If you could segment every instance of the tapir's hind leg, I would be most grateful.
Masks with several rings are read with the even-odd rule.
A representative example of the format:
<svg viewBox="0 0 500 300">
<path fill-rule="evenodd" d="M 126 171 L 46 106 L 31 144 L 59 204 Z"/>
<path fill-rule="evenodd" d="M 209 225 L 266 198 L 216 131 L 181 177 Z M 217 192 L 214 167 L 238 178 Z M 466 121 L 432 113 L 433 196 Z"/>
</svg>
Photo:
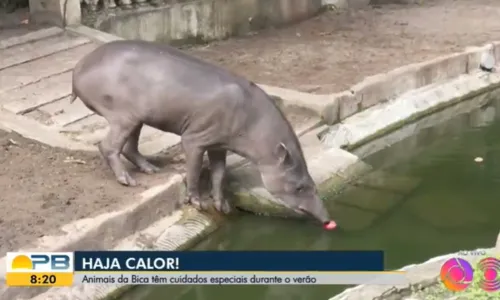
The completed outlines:
<svg viewBox="0 0 500 300">
<path fill-rule="evenodd" d="M 118 182 L 127 186 L 135 186 L 137 183 L 129 174 L 126 170 L 120 158 L 121 153 L 127 140 L 134 130 L 141 122 L 134 122 L 128 118 L 120 117 L 118 118 L 112 118 L 108 120 L 110 128 L 108 134 L 99 144 L 99 149 L 105 160 L 112 170 Z"/>
<path fill-rule="evenodd" d="M 215 208 L 219 211 L 226 214 L 230 213 L 231 208 L 228 202 L 224 197 L 223 190 L 223 185 L 225 177 L 226 169 L 226 161 L 227 151 L 223 150 L 208 150 L 207 153 L 208 155 L 211 174 L 212 188 L 212 197 L 214 200 Z"/>
<path fill-rule="evenodd" d="M 138 147 L 139 140 L 140 134 L 143 124 L 137 125 L 132 132 L 129 137 L 121 153 L 131 162 L 135 165 L 143 172 L 147 174 L 151 174 L 159 171 L 161 169 L 151 163 L 139 152 Z"/>
</svg>

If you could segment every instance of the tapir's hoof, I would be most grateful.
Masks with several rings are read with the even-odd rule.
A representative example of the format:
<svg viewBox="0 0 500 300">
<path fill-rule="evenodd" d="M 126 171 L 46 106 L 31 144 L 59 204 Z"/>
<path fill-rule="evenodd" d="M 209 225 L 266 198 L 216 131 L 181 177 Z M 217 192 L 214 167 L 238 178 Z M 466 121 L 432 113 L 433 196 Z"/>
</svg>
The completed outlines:
<svg viewBox="0 0 500 300">
<path fill-rule="evenodd" d="M 230 214 L 232 210 L 231 206 L 230 206 L 228 201 L 224 200 L 216 200 L 215 202 L 214 200 L 214 205 L 217 211 L 218 211 L 224 214 Z"/>
<path fill-rule="evenodd" d="M 117 176 L 117 181 L 121 184 L 125 186 L 129 186 L 133 187 L 137 185 L 137 183 L 135 179 L 131 177 L 128 173 L 124 172 L 119 176 Z"/>
<path fill-rule="evenodd" d="M 143 164 L 139 166 L 140 171 L 147 174 L 152 174 L 156 173 L 160 171 L 160 168 L 148 162 L 144 162 Z"/>
<path fill-rule="evenodd" d="M 198 210 L 202 211 L 206 211 L 208 208 L 208 204 L 207 202 L 200 199 L 200 197 L 196 196 L 187 196 L 184 201 L 185 204 L 190 204 Z"/>
</svg>

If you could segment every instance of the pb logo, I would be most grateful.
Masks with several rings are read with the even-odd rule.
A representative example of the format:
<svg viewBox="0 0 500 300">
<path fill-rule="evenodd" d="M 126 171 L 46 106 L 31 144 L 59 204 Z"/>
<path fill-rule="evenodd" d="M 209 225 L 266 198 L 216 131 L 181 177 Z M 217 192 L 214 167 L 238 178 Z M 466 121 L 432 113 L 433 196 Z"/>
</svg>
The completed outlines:
<svg viewBox="0 0 500 300">
<path fill-rule="evenodd" d="M 9 252 L 7 255 L 7 272 L 73 272 L 73 253 L 69 252 L 33 252 L 29 253 Z"/>
</svg>

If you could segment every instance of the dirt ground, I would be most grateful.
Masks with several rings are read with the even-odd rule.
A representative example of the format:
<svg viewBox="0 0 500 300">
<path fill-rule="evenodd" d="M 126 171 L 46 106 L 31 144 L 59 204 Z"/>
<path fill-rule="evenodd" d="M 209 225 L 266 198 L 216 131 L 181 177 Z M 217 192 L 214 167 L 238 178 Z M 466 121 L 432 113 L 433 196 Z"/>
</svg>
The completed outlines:
<svg viewBox="0 0 500 300">
<path fill-rule="evenodd" d="M 147 175 L 138 172 L 129 164 L 132 174 L 138 181 L 138 187 L 125 187 L 118 184 L 115 180 L 110 170 L 97 153 L 76 151 L 54 148 L 26 139 L 15 133 L 8 133 L 0 130 L 0 182 L 1 186 L 0 201 L 0 256 L 11 250 L 15 250 L 44 235 L 59 234 L 58 229 L 65 224 L 78 219 L 90 217 L 121 208 L 132 201 L 136 195 L 150 187 L 166 181 L 167 173 L 183 166 L 176 164 L 171 164 L 166 154 L 157 164 L 165 167 L 159 174 Z"/>
<path fill-rule="evenodd" d="M 367 76 L 390 70 L 406 64 L 423 61 L 445 54 L 463 50 L 466 46 L 483 44 L 493 40 L 500 40 L 500 0 L 424 0 L 422 5 L 387 5 L 339 13 L 331 11 L 317 17 L 283 29 L 268 30 L 252 36 L 227 40 L 187 50 L 193 54 L 227 68 L 256 82 L 315 93 L 326 93 L 344 91 Z"/>
</svg>

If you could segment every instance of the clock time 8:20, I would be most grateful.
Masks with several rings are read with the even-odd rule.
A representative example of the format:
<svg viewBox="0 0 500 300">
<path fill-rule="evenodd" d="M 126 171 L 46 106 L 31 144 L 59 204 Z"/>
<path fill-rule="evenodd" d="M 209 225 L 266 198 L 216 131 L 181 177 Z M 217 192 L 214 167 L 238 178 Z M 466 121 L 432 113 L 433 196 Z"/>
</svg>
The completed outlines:
<svg viewBox="0 0 500 300">
<path fill-rule="evenodd" d="M 30 283 L 35 284 L 55 284 L 56 282 L 56 276 L 54 275 L 50 275 L 44 274 L 40 276 L 35 275 L 31 275 L 30 278 Z"/>
</svg>

